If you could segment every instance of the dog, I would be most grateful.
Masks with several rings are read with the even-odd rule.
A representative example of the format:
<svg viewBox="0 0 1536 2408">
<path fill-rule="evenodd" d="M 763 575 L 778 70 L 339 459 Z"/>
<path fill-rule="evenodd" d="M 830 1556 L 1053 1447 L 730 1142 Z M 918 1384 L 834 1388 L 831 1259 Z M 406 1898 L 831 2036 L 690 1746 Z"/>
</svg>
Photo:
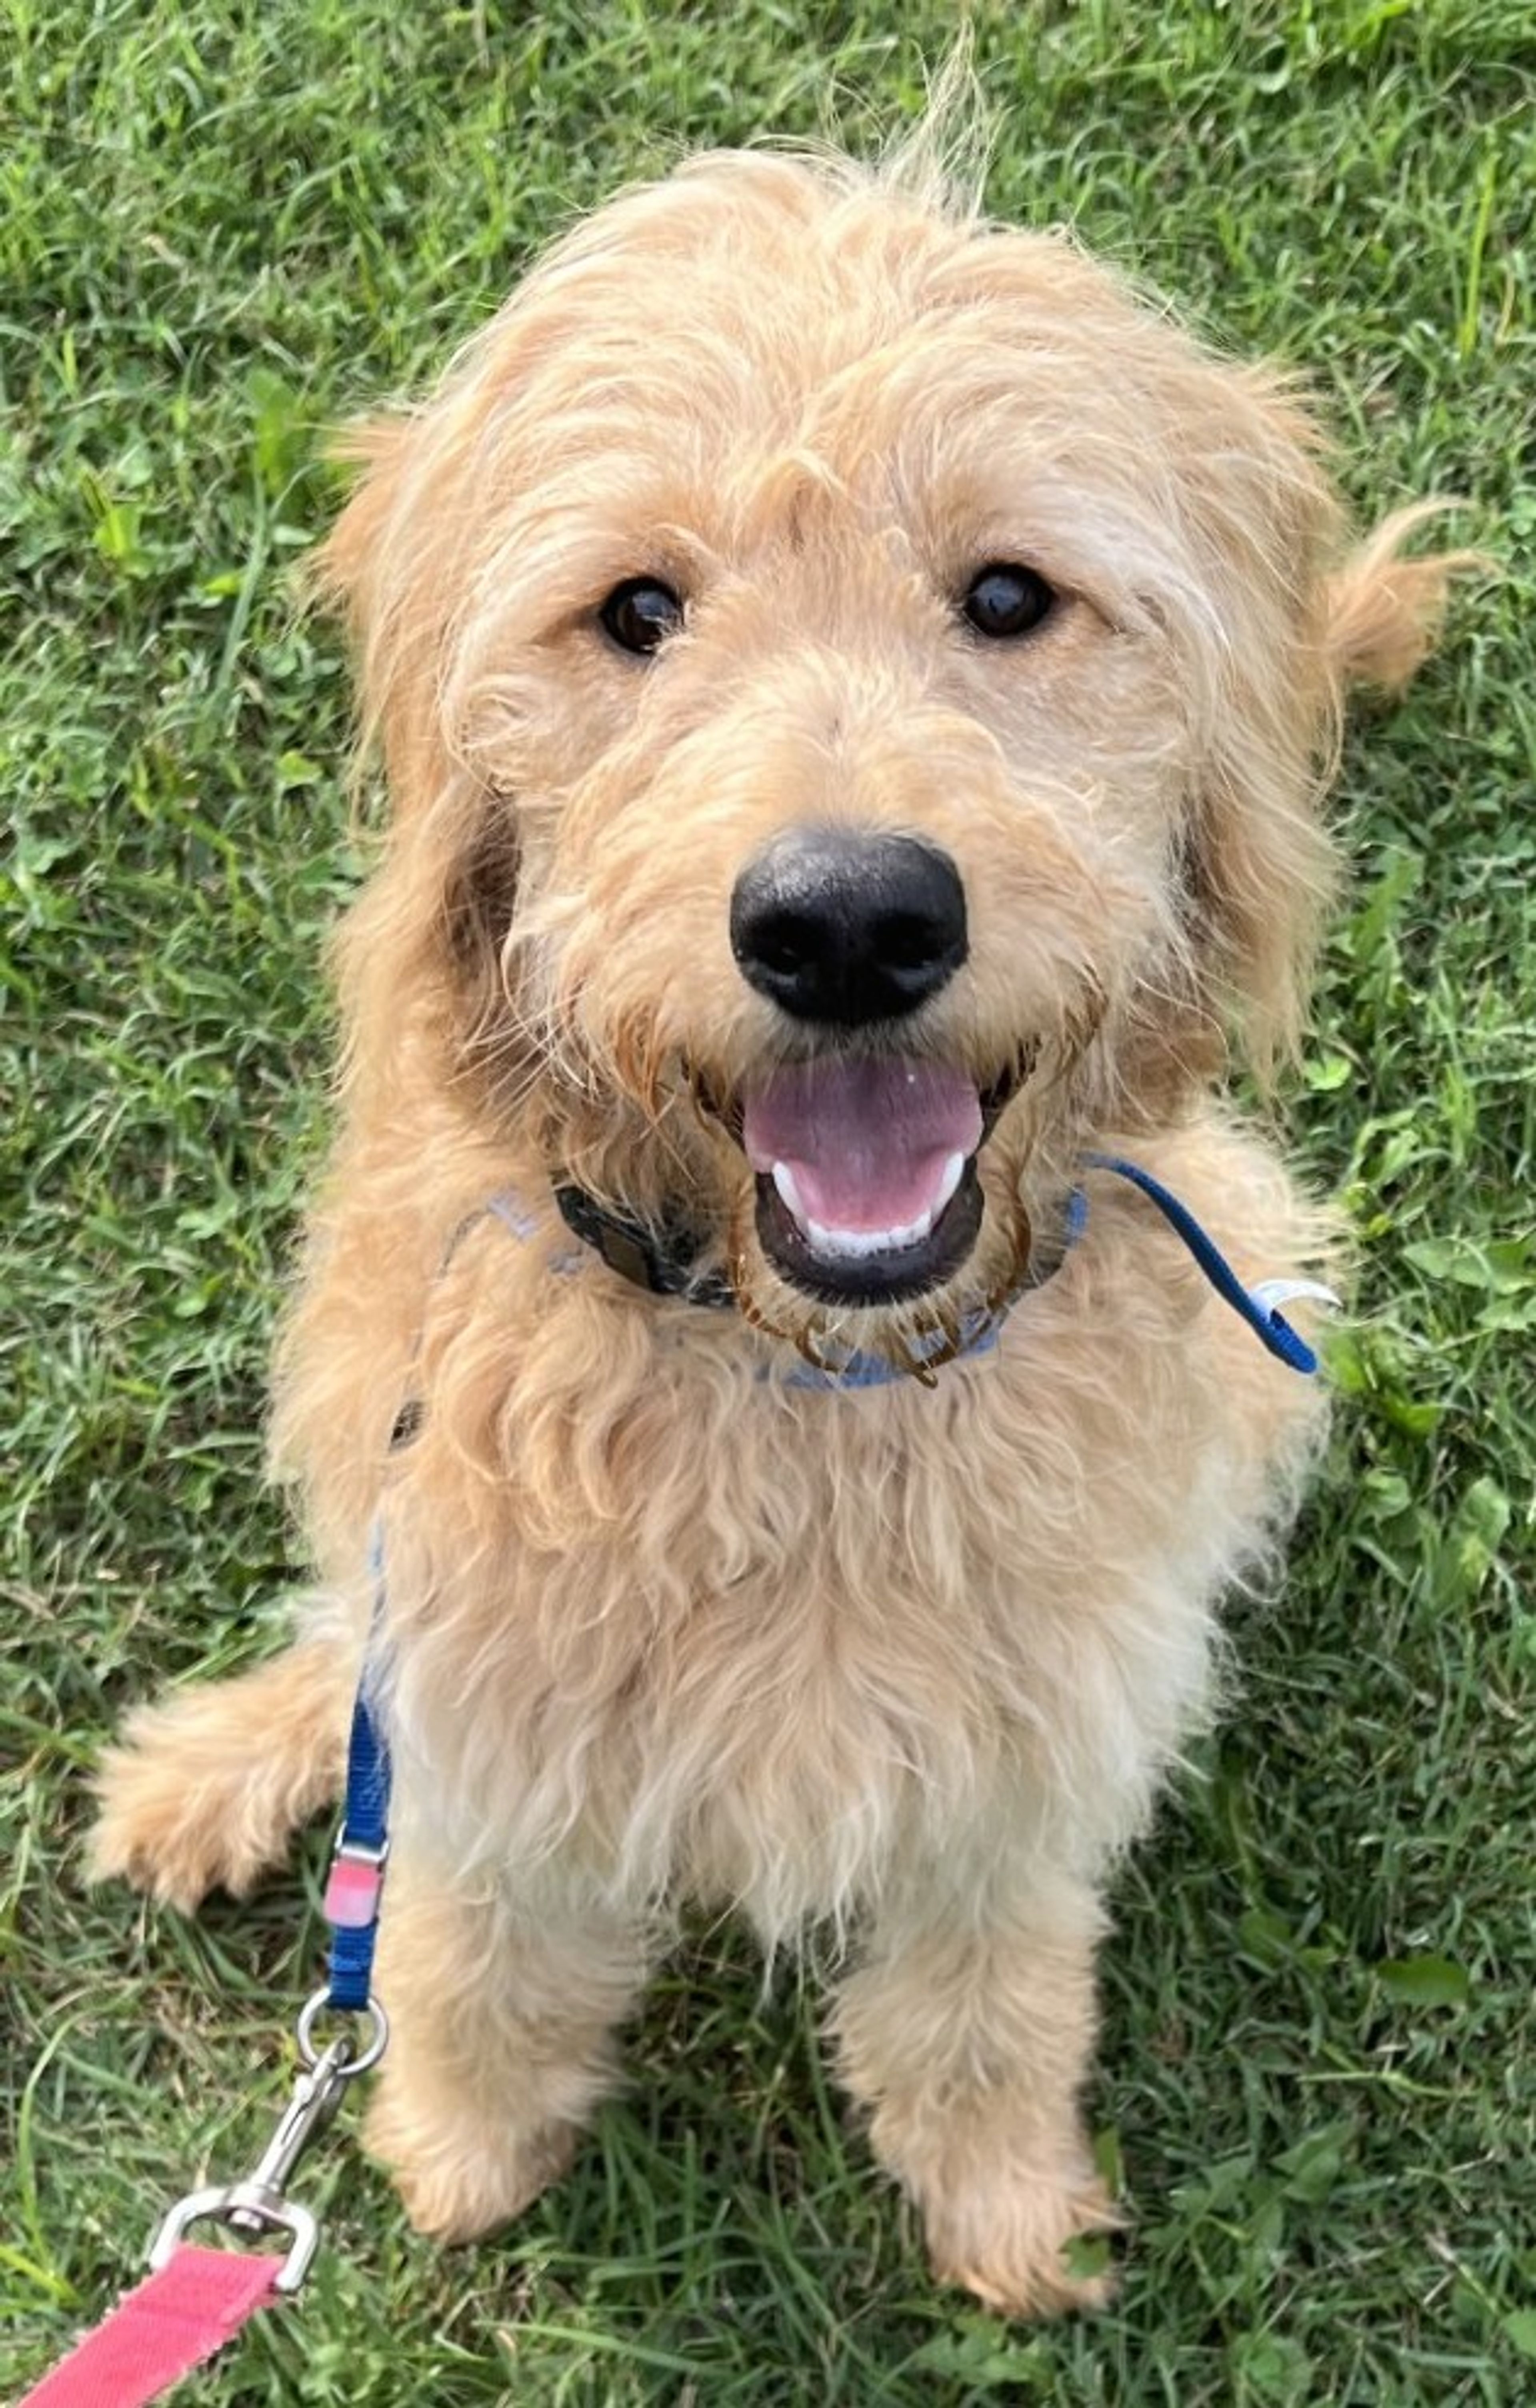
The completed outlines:
<svg viewBox="0 0 1536 2408">
<path fill-rule="evenodd" d="M 739 1909 L 770 1951 L 829 1934 L 831 2045 L 877 2159 L 919 2205 L 935 2270 L 1001 2311 L 1039 2315 L 1098 2302 L 1111 2282 L 1065 2244 L 1117 2222 L 1081 2123 L 1107 1877 L 1213 1700 L 1217 1601 L 1273 1557 L 1319 1443 L 1325 1403 L 1214 1297 L 1144 1193 L 1097 1165 L 1130 1156 L 1198 1215 L 1244 1278 L 1305 1276 L 1328 1251 L 1328 1224 L 1225 1096 L 1234 1062 L 1266 1075 L 1296 1041 L 1335 854 L 1320 816 L 1349 685 L 1400 683 L 1432 641 L 1456 556 L 1403 557 L 1419 504 L 1351 550 L 1318 429 L 1285 375 L 1217 357 L 1061 235 L 1009 230 L 950 197 L 922 140 L 882 167 L 772 150 L 705 155 L 601 208 L 548 252 L 426 400 L 359 433 L 357 481 L 318 563 L 356 649 L 364 753 L 383 760 L 391 824 L 338 944 L 345 1047 L 338 1130 L 277 1361 L 274 1460 L 299 1487 L 320 1582 L 289 1650 L 250 1673 L 138 1711 L 103 1767 L 91 1866 L 188 1911 L 215 1885 L 241 1894 L 339 1787 L 350 1703 L 365 1652 L 396 1764 L 397 1824 L 379 1973 L 395 2032 L 367 2128 L 418 2229 L 467 2240 L 512 2218 L 558 2173 L 618 2070 L 613 2036 L 688 1907 Z"/>
</svg>

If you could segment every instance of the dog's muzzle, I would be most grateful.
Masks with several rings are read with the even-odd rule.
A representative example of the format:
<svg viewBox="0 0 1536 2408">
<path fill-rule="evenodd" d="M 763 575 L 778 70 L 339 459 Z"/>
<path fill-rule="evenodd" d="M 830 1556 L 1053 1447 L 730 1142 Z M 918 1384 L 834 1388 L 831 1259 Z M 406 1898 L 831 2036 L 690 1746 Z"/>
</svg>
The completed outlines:
<svg viewBox="0 0 1536 2408">
<path fill-rule="evenodd" d="M 974 1162 L 985 1121 L 977 1085 L 960 1069 L 895 1051 L 851 1054 L 848 1039 L 905 1020 L 939 994 L 968 958 L 967 901 L 957 868 L 946 853 L 914 837 L 818 826 L 782 835 L 740 876 L 731 900 L 732 952 L 745 980 L 797 1025 L 799 1041 L 818 1028 L 827 1031 L 827 1048 L 747 1083 L 740 1098 L 739 1137 L 757 1178 L 756 1234 L 768 1260 L 791 1284 L 823 1302 L 869 1304 L 903 1301 L 941 1284 L 961 1266 L 976 1242 L 983 1210 Z"/>
</svg>

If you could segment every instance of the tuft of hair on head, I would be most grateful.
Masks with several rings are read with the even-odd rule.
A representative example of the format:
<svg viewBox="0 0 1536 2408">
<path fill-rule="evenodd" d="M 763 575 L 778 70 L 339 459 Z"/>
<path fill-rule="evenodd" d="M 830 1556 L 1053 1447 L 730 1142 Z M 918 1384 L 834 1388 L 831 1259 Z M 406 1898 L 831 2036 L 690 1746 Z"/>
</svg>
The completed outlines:
<svg viewBox="0 0 1536 2408">
<path fill-rule="evenodd" d="M 997 135 L 997 114 L 985 95 L 974 67 L 972 33 L 968 25 L 961 29 L 938 68 L 925 75 L 926 103 L 919 119 L 888 140 L 876 170 L 880 184 L 933 216 L 964 221 L 980 217 Z"/>
<path fill-rule="evenodd" d="M 1413 556 L 1403 547 L 1419 527 L 1464 505 L 1456 497 L 1432 497 L 1392 512 L 1326 581 L 1323 645 L 1331 671 L 1342 687 L 1360 685 L 1394 692 L 1407 683 L 1434 647 L 1445 611 L 1452 578 L 1461 574 L 1494 571 L 1496 565 L 1474 549 Z"/>
</svg>

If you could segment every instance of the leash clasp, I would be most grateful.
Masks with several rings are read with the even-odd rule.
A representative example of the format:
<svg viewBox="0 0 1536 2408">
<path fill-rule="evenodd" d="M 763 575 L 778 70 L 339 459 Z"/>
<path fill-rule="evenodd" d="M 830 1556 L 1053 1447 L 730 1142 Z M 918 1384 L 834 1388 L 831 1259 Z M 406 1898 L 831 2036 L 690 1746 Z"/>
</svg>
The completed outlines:
<svg viewBox="0 0 1536 2408">
<path fill-rule="evenodd" d="M 243 2181 L 197 2190 L 174 2205 L 158 2227 L 149 2254 L 151 2270 L 165 2266 L 192 2223 L 210 2217 L 251 2235 L 280 2230 L 290 2236 L 289 2249 L 272 2287 L 281 2295 L 296 2294 L 306 2279 L 320 2241 L 320 2227 L 312 2212 L 286 2196 L 285 2186 L 306 2151 L 332 2122 L 348 2082 L 379 2061 L 389 2029 L 381 2008 L 372 1999 L 367 2005 L 373 2027 L 367 2044 L 355 2055 L 350 2038 L 343 2033 L 316 2055 L 311 2037 L 315 2016 L 327 2000 L 323 1989 L 308 2001 L 299 2022 L 299 2044 L 303 2064 L 289 2100 L 255 2169 Z"/>
<path fill-rule="evenodd" d="M 151 2270 L 158 2271 L 169 2263 L 188 2229 L 194 2222 L 210 2216 L 250 2231 L 281 2230 L 292 2236 L 288 2251 L 272 2288 L 284 2297 L 296 2293 L 306 2280 L 320 2243 L 320 2227 L 312 2212 L 254 2182 L 213 2186 L 193 2193 L 173 2206 L 157 2229 L 148 2257 Z"/>
</svg>

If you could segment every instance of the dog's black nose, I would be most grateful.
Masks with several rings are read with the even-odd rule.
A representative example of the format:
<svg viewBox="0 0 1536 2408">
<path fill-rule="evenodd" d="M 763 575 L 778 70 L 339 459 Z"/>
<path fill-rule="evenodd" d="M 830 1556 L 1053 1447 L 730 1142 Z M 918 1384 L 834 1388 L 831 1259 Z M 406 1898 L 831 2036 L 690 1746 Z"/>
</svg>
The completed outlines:
<svg viewBox="0 0 1536 2408">
<path fill-rule="evenodd" d="M 730 935 L 734 955 L 748 983 L 797 1018 L 854 1026 L 911 1012 L 940 989 L 968 956 L 965 894 L 955 865 L 943 852 L 908 836 L 812 827 L 778 838 L 739 879 L 731 900 Z"/>
</svg>

